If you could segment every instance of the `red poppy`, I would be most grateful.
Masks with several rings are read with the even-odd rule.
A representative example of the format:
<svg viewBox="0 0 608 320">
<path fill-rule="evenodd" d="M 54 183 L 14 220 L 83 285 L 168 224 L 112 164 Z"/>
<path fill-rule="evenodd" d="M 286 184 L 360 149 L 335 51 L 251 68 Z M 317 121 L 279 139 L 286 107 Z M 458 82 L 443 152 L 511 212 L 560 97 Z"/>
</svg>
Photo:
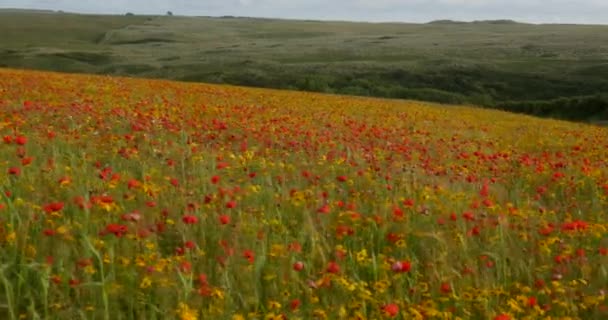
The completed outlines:
<svg viewBox="0 0 608 320">
<path fill-rule="evenodd" d="M 553 224 L 548 224 L 546 227 L 542 228 L 539 230 L 539 234 L 544 236 L 548 236 L 553 232 L 555 228 L 554 228 Z"/>
<path fill-rule="evenodd" d="M 139 188 L 141 186 L 141 182 L 136 179 L 132 179 L 128 181 L 128 189 Z"/>
<path fill-rule="evenodd" d="M 485 207 L 491 207 L 495 204 L 489 199 L 487 198 L 482 201 L 482 202 Z"/>
<path fill-rule="evenodd" d="M 414 206 L 415 203 L 413 199 L 407 199 L 403 201 L 403 205 L 406 207 L 410 207 L 410 208 Z"/>
<path fill-rule="evenodd" d="M 141 218 L 141 214 L 137 211 L 133 211 L 133 212 L 121 215 L 121 219 L 124 221 L 136 222 L 140 220 Z"/>
<path fill-rule="evenodd" d="M 115 235 L 116 237 L 120 238 L 124 236 L 128 231 L 128 227 L 124 225 L 118 224 L 108 224 L 105 229 L 105 233 L 111 233 Z"/>
<path fill-rule="evenodd" d="M 253 263 L 255 259 L 255 255 L 253 251 L 251 250 L 244 250 L 243 253 L 243 257 L 248 260 L 249 263 Z"/>
<path fill-rule="evenodd" d="M 330 213 L 331 210 L 329 205 L 326 204 L 324 205 L 317 210 L 318 213 L 326 214 Z"/>
<path fill-rule="evenodd" d="M 62 202 L 53 202 L 48 204 L 43 207 L 43 210 L 48 214 L 60 211 L 64 208 L 64 203 Z"/>
<path fill-rule="evenodd" d="M 290 309 L 293 311 L 297 310 L 299 307 L 301 303 L 299 299 L 295 299 L 290 302 Z"/>
<path fill-rule="evenodd" d="M 399 219 L 403 218 L 404 214 L 404 211 L 402 209 L 397 206 L 396 205 L 393 209 L 393 216 L 395 219 Z"/>
<path fill-rule="evenodd" d="M 211 182 L 212 184 L 216 184 L 220 181 L 220 177 L 217 175 L 216 175 L 211 178 Z"/>
<path fill-rule="evenodd" d="M 71 182 L 71 181 L 70 177 L 64 176 L 66 177 L 63 177 L 58 180 L 58 184 L 63 186 L 64 185 L 70 184 Z"/>
<path fill-rule="evenodd" d="M 62 282 L 62 278 L 61 277 L 57 275 L 52 275 L 54 276 L 51 276 L 50 280 L 55 284 L 60 284 Z"/>
<path fill-rule="evenodd" d="M 298 261 L 293 264 L 293 270 L 298 271 L 298 272 L 304 269 L 304 263 L 300 261 Z"/>
<path fill-rule="evenodd" d="M 389 303 L 391 304 L 387 304 L 382 307 L 383 314 L 389 317 L 395 317 L 399 312 L 399 307 L 398 305 L 394 303 Z"/>
<path fill-rule="evenodd" d="M 21 169 L 18 167 L 10 167 L 8 170 L 8 174 L 15 176 L 19 176 L 21 173 Z"/>
<path fill-rule="evenodd" d="M 187 214 L 182 217 L 182 221 L 186 224 L 196 224 L 198 221 L 198 217 L 194 216 L 196 215 Z"/>
<path fill-rule="evenodd" d="M 205 274 L 200 274 L 198 277 L 198 281 L 201 286 L 207 286 L 208 284 L 207 275 Z"/>
<path fill-rule="evenodd" d="M 24 166 L 28 166 L 27 165 L 31 164 L 34 158 L 32 157 L 25 157 L 21 160 L 21 164 Z"/>
<path fill-rule="evenodd" d="M 336 262 L 332 261 L 333 262 L 329 262 L 327 267 L 326 270 L 329 273 L 336 274 L 340 272 L 340 267 Z"/>
<path fill-rule="evenodd" d="M 388 233 L 387 236 L 387 240 L 392 243 L 396 243 L 398 241 L 402 238 L 399 234 L 393 233 Z"/>
<path fill-rule="evenodd" d="M 77 266 L 80 268 L 84 268 L 93 264 L 92 260 L 89 258 L 82 258 L 77 261 Z"/>
<path fill-rule="evenodd" d="M 224 214 L 219 216 L 219 221 L 222 225 L 226 225 L 230 223 L 231 219 L 230 220 L 230 216 Z"/>
<path fill-rule="evenodd" d="M 397 261 L 394 263 L 393 264 L 391 268 L 394 272 L 399 273 L 401 273 L 410 272 L 411 268 L 411 262 L 406 260 L 402 261 Z"/>
<path fill-rule="evenodd" d="M 468 221 L 474 221 L 475 219 L 474 213 L 469 211 L 462 213 L 463 218 Z"/>
<path fill-rule="evenodd" d="M 183 273 L 187 273 L 191 272 L 192 268 L 192 264 L 191 263 L 187 261 L 182 261 L 179 266 L 179 270 Z"/>
<path fill-rule="evenodd" d="M 488 183 L 484 183 L 479 193 L 481 197 L 485 198 L 489 196 L 489 187 Z"/>
<path fill-rule="evenodd" d="M 581 231 L 586 230 L 588 226 L 587 222 L 580 220 L 575 220 L 575 221 L 564 223 L 562 226 L 562 231 Z"/>
<path fill-rule="evenodd" d="M 196 245 L 193 241 L 187 241 L 184 243 L 184 247 L 188 249 L 193 249 L 197 246 Z"/>
<path fill-rule="evenodd" d="M 300 253 L 302 250 L 302 245 L 297 242 L 293 242 L 289 244 L 288 247 L 289 250 L 296 253 Z"/>
<path fill-rule="evenodd" d="M 580 248 L 576 250 L 576 253 L 578 257 L 583 258 L 586 256 L 586 250 L 584 248 Z"/>
<path fill-rule="evenodd" d="M 440 289 L 441 293 L 446 294 L 448 294 L 452 292 L 452 288 L 450 284 L 446 282 L 443 282 L 440 287 Z"/>
<path fill-rule="evenodd" d="M 480 235 L 481 231 L 481 228 L 478 226 L 474 226 L 470 231 L 469 229 L 468 236 L 476 236 Z"/>
<path fill-rule="evenodd" d="M 27 142 L 27 138 L 24 136 L 19 136 L 15 138 L 15 142 L 19 145 L 25 145 Z"/>
</svg>

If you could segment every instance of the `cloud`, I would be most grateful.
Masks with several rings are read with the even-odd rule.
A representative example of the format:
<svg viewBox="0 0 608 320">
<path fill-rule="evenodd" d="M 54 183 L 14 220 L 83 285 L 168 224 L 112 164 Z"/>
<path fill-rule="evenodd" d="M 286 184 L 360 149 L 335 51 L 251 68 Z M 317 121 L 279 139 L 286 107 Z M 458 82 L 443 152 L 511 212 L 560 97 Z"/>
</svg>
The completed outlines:
<svg viewBox="0 0 608 320">
<path fill-rule="evenodd" d="M 161 14 L 169 10 L 181 15 L 227 15 L 322 19 L 360 20 L 369 21 L 409 21 L 418 22 L 439 19 L 475 20 L 490 19 L 510 19 L 531 22 L 608 23 L 608 0 L 323 0 L 159 0 L 0 0 L 0 7 L 38 8 L 93 13 L 124 13 L 128 11 L 143 14 Z"/>
</svg>

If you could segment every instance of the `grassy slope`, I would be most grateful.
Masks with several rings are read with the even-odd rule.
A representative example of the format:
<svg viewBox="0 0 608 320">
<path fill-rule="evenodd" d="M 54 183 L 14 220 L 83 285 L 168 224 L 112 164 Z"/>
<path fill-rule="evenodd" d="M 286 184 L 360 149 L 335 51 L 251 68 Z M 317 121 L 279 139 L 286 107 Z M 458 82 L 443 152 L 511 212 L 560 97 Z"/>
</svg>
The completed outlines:
<svg viewBox="0 0 608 320">
<path fill-rule="evenodd" d="M 608 288 L 608 244 L 606 216 L 608 209 L 608 128 L 456 106 L 433 106 L 423 103 L 272 90 L 0 69 L 0 195 L 0 319 L 238 319 L 240 314 L 252 319 L 299 319 L 419 319 L 424 312 L 429 318 L 500 319 L 503 313 L 518 319 L 607 319 L 605 293 Z M 398 307 L 395 317 L 382 316 L 388 303 Z M 294 262 L 302 262 L 305 269 L 293 270 Z M 291 309 L 296 298 L 300 307 Z"/>
<path fill-rule="evenodd" d="M 588 105 L 588 101 L 554 100 L 561 97 L 585 97 L 608 91 L 608 26 L 534 25 L 510 23 L 450 23 L 420 24 L 325 22 L 237 18 L 216 18 L 89 16 L 66 14 L 0 12 L 0 32 L 4 35 L 0 45 L 0 66 L 167 78 L 181 80 L 215 82 L 257 86 L 429 100 L 497 106 L 524 112 L 551 115 L 550 109 Z M 600 98 L 598 108 L 565 115 L 571 118 L 597 116 L 604 106 Z"/>
</svg>

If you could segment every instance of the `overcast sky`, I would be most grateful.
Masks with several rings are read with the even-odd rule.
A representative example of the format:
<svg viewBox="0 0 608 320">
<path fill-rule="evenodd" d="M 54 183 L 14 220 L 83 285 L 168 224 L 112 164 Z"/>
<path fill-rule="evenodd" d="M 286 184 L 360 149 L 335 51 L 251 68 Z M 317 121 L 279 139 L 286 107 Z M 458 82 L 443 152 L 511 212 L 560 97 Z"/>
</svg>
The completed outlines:
<svg viewBox="0 0 608 320">
<path fill-rule="evenodd" d="M 471 20 L 498 19 L 510 19 L 527 22 L 608 24 L 608 0 L 175 0 L 171 1 L 167 0 L 0 0 L 0 8 L 25 8 L 48 9 L 90 13 L 119 13 L 132 12 L 138 14 L 161 14 L 169 11 L 181 15 L 209 15 L 213 16 L 224 15 L 289 18 L 355 20 L 360 21 L 386 21 L 425 22 L 438 19 Z"/>
</svg>

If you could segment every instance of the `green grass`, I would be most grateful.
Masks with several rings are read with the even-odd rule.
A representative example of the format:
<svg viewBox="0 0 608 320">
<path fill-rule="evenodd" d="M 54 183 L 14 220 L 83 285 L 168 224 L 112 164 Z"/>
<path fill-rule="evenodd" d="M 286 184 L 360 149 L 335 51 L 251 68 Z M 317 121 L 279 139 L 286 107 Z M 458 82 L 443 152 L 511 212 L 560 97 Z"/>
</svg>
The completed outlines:
<svg viewBox="0 0 608 320">
<path fill-rule="evenodd" d="M 104 74 L 113 74 L 294 89 L 474 104 L 492 107 L 568 98 L 596 96 L 608 90 L 608 26 L 578 25 L 542 25 L 522 24 L 509 21 L 485 21 L 470 23 L 439 21 L 427 24 L 331 22 L 241 18 L 143 16 L 101 16 L 0 10 L 0 66 Z M 605 115 L 570 112 L 574 105 L 563 105 L 558 112 L 539 115 L 560 116 L 566 114 L 573 119 L 601 118 Z"/>
</svg>

